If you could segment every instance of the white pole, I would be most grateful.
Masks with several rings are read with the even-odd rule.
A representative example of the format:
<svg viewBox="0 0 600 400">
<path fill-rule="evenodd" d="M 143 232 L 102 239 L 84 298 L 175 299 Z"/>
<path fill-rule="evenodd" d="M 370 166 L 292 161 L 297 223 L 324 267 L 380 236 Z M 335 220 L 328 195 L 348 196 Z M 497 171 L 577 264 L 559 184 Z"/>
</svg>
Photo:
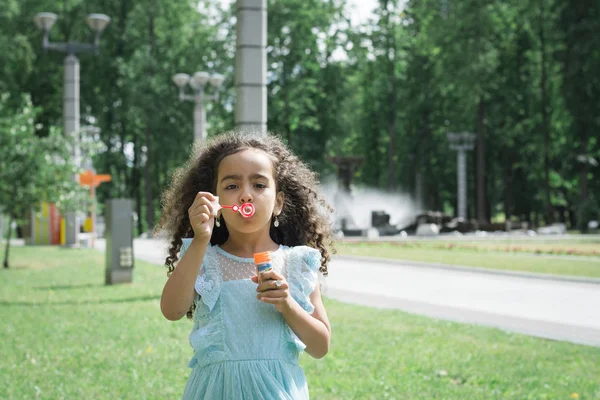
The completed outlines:
<svg viewBox="0 0 600 400">
<path fill-rule="evenodd" d="M 237 0 L 236 6 L 237 22 L 235 81 L 236 89 L 235 122 L 236 128 L 243 130 L 258 130 L 266 133 L 267 125 L 267 100 L 266 85 L 267 63 L 266 51 L 267 41 L 267 0 Z"/>
<path fill-rule="evenodd" d="M 206 126 L 206 111 L 203 102 L 203 96 L 201 95 L 196 98 L 195 102 L 194 113 L 194 143 L 200 142 L 204 143 L 207 139 Z"/>
</svg>

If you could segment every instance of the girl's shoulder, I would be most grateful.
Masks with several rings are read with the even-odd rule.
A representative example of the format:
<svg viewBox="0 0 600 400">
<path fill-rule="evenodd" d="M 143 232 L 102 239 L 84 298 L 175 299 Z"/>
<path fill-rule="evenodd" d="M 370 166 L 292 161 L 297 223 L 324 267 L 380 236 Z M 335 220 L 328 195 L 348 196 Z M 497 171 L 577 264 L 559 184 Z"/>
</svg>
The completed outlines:
<svg viewBox="0 0 600 400">
<path fill-rule="evenodd" d="M 182 238 L 182 244 L 180 250 L 180 259 L 187 250 L 191 244 L 193 240 L 193 238 Z M 212 246 L 209 241 L 207 248 L 207 252 L 211 252 L 214 251 L 213 246 Z"/>
<path fill-rule="evenodd" d="M 286 252 L 286 264 L 289 276 L 295 277 L 308 274 L 316 276 L 321 266 L 321 255 L 320 251 L 308 246 L 294 246 L 292 247 L 285 247 L 284 251 Z"/>
<path fill-rule="evenodd" d="M 320 275 L 319 270 L 321 266 L 321 253 L 317 250 L 308 246 L 296 246 L 286 248 L 287 254 L 287 260 L 286 264 L 287 270 L 287 278 L 292 297 L 301 305 L 303 309 L 309 313 L 313 312 L 314 308 L 310 300 L 310 296 L 318 284 L 320 279 Z"/>
<path fill-rule="evenodd" d="M 314 248 L 307 246 L 302 245 L 300 246 L 282 246 L 289 257 L 287 258 L 298 259 L 306 262 L 313 263 L 317 261 L 320 265 L 321 255 L 320 251 Z"/>
</svg>

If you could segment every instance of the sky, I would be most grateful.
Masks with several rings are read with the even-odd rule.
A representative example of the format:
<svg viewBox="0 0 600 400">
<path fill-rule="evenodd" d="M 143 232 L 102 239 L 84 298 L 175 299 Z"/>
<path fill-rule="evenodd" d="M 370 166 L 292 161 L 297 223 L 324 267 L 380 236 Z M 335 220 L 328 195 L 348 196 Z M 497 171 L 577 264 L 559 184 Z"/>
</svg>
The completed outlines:
<svg viewBox="0 0 600 400">
<path fill-rule="evenodd" d="M 350 16 L 353 25 L 357 25 L 361 23 L 366 22 L 371 14 L 371 11 L 376 7 L 378 0 L 346 0 L 350 11 Z M 234 0 L 218 0 L 221 4 L 223 8 L 229 8 Z"/>
<path fill-rule="evenodd" d="M 366 22 L 372 14 L 372 10 L 377 6 L 377 0 L 347 0 L 348 5 L 350 13 L 350 17 L 353 25 L 357 25 L 361 23 Z"/>
<path fill-rule="evenodd" d="M 368 22 L 371 17 L 373 17 L 373 11 L 377 6 L 379 0 L 346 0 L 347 12 L 353 26 L 357 26 Z M 216 18 L 217 13 L 215 7 L 223 9 L 227 9 L 235 5 L 236 0 L 198 0 L 198 10 L 199 12 L 211 15 L 213 12 Z M 338 48 L 332 53 L 332 59 L 337 60 L 344 60 L 348 58 L 344 49 Z M 405 4 L 407 0 L 404 0 L 399 3 Z"/>
</svg>

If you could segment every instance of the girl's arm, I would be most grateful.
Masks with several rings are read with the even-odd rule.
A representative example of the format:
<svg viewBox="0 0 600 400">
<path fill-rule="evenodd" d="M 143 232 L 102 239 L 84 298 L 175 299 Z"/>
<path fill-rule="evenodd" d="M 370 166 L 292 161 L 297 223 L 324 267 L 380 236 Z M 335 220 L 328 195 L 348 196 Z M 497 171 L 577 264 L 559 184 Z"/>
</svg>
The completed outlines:
<svg viewBox="0 0 600 400">
<path fill-rule="evenodd" d="M 310 296 L 310 300 L 314 307 L 312 315 L 307 313 L 298 302 L 294 300 L 289 291 L 289 284 L 285 281 L 284 277 L 275 271 L 269 271 L 261 274 L 261 283 L 258 282 L 258 276 L 251 277 L 253 281 L 259 284 L 257 288 L 257 298 L 262 301 L 269 304 L 273 304 L 276 308 L 283 316 L 286 322 L 293 331 L 306 346 L 305 351 L 313 357 L 318 359 L 323 357 L 327 354 L 330 344 L 331 330 L 329 321 L 321 298 L 319 284 L 317 283 L 315 288 Z M 277 281 L 281 282 L 281 286 L 276 286 Z"/>
<path fill-rule="evenodd" d="M 327 314 L 322 301 L 319 286 L 317 283 L 315 290 L 311 293 L 310 298 L 311 302 L 314 306 L 314 311 L 312 315 L 308 314 L 296 301 L 292 301 L 288 307 L 284 307 L 281 311 L 283 316 L 290 327 L 299 338 L 306 346 L 305 351 L 314 358 L 319 359 L 326 355 L 330 347 L 331 329 Z"/>
<path fill-rule="evenodd" d="M 163 289 L 161 300 L 161 311 L 166 318 L 172 321 L 180 320 L 191 307 L 195 297 L 194 285 L 207 249 L 214 225 L 214 211 L 213 203 L 216 199 L 210 192 L 198 192 L 194 201 L 188 210 L 188 214 L 191 226 L 194 231 L 194 236 L 187 250 L 168 279 Z"/>
<path fill-rule="evenodd" d="M 168 279 L 163 289 L 161 300 L 161 310 L 163 314 L 168 320 L 175 321 L 181 319 L 187 312 L 190 308 L 196 295 L 194 285 L 208 245 L 208 242 L 194 238 L 189 247 L 173 272 Z"/>
</svg>

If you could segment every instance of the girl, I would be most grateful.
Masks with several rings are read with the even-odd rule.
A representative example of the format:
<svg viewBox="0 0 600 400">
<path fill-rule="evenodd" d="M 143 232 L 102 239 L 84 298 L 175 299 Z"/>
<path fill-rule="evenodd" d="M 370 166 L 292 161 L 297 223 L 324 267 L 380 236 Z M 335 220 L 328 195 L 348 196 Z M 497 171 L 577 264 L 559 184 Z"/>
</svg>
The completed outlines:
<svg viewBox="0 0 600 400">
<path fill-rule="evenodd" d="M 158 227 L 170 234 L 171 243 L 166 261 L 169 276 L 162 293 L 161 311 L 168 320 L 178 320 L 187 313 L 194 323 L 189 339 L 194 354 L 189 364 L 192 370 L 183 395 L 185 399 L 308 399 L 308 389 L 304 373 L 298 364 L 298 356 L 303 350 L 316 359 L 325 356 L 329 349 L 331 330 L 320 292 L 319 275 L 326 275 L 330 256 L 327 247 L 332 241 L 329 216 L 332 210 L 319 192 L 315 174 L 285 147 L 278 138 L 270 135 L 250 135 L 233 132 L 219 136 L 204 148 L 197 148 L 186 167 L 176 172 L 172 186 L 163 196 L 164 212 Z M 271 251 L 272 270 L 257 276 L 253 254 Z M 216 207 L 216 197 L 221 205 L 252 204 L 256 210 L 249 219 L 230 209 Z"/>
</svg>

